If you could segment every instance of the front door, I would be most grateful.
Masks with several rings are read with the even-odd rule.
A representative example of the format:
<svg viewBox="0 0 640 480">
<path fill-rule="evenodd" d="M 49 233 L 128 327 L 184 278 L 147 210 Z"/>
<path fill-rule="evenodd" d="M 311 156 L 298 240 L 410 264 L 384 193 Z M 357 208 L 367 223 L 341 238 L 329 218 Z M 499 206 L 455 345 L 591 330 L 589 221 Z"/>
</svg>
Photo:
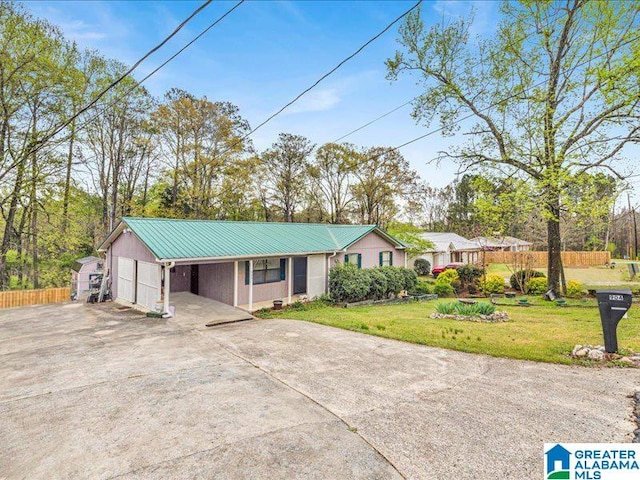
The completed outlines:
<svg viewBox="0 0 640 480">
<path fill-rule="evenodd" d="M 197 265 L 191 265 L 190 291 L 193 294 L 198 295 L 199 293 L 199 265 L 195 264 Z"/>
<path fill-rule="evenodd" d="M 307 257 L 298 257 L 293 259 L 293 294 L 302 294 L 307 292 Z"/>
</svg>

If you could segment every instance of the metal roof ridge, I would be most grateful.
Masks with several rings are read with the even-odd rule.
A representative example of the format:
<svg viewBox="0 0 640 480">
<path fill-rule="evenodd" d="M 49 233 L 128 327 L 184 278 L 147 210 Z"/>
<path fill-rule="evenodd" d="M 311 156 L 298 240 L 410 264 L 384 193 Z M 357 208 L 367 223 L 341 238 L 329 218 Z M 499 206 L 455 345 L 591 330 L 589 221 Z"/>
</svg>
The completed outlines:
<svg viewBox="0 0 640 480">
<path fill-rule="evenodd" d="M 331 238 L 338 249 L 342 249 L 336 238 L 331 230 L 332 227 L 330 223 L 329 225 L 326 226 L 326 228 Z"/>
<path fill-rule="evenodd" d="M 374 224 L 336 224 L 328 223 L 306 222 L 279 222 L 244 220 L 228 220 L 206 219 L 180 218 L 148 217 L 122 216 L 120 220 L 141 220 L 164 221 L 183 222 L 206 223 L 246 224 L 282 225 L 298 225 L 313 226 L 336 227 L 344 228 L 347 227 L 378 227 Z"/>
</svg>

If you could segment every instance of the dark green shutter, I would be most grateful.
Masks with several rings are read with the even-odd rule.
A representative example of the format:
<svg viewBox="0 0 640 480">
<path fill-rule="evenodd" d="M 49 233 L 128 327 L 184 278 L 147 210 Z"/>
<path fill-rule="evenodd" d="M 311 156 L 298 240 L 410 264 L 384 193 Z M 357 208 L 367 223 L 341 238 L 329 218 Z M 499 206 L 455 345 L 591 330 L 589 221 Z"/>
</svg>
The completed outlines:
<svg viewBox="0 0 640 480">
<path fill-rule="evenodd" d="M 358 262 L 357 264 L 359 270 L 362 266 L 362 256 L 359 252 L 358 254 Z"/>
<path fill-rule="evenodd" d="M 345 254 L 344 261 L 344 263 L 348 263 L 349 261 L 349 255 L 347 254 Z"/>
<path fill-rule="evenodd" d="M 379 252 L 379 266 L 383 266 L 383 252 L 381 252 L 383 251 Z"/>
<path fill-rule="evenodd" d="M 249 261 L 246 261 L 245 264 L 245 285 L 249 285 L 249 274 L 250 276 L 249 267 Z"/>
<path fill-rule="evenodd" d="M 389 265 L 392 266 L 393 266 L 393 253 L 391 250 L 389 253 Z"/>
<path fill-rule="evenodd" d="M 288 261 L 284 258 L 281 258 L 280 261 L 280 280 L 282 281 L 286 279 L 286 261 Z"/>
</svg>

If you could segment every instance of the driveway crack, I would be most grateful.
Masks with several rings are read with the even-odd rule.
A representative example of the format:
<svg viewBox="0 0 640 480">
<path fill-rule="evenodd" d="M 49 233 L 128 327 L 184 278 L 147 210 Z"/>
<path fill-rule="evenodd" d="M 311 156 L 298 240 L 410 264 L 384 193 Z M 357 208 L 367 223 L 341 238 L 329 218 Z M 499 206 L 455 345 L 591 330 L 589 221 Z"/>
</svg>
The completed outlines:
<svg viewBox="0 0 640 480">
<path fill-rule="evenodd" d="M 300 390 L 295 387 L 264 368 L 260 365 L 232 350 L 219 342 L 214 342 L 230 354 L 252 366 L 258 369 L 263 373 L 275 381 L 303 396 L 346 426 L 349 431 L 359 436 L 363 441 L 386 461 L 398 474 L 403 479 L 407 478 L 399 469 L 388 456 L 383 453 L 380 449 L 365 437 L 353 426 L 346 420 L 322 403 L 318 401 L 308 394 Z"/>
</svg>

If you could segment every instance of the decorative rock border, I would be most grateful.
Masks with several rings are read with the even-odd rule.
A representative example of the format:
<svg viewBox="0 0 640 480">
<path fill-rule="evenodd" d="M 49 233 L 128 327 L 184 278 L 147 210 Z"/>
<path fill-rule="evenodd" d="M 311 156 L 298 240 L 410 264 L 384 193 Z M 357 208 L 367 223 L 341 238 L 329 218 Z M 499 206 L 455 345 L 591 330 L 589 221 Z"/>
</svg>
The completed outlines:
<svg viewBox="0 0 640 480">
<path fill-rule="evenodd" d="M 601 346 L 581 345 L 577 344 L 572 351 L 571 357 L 583 360 L 589 360 L 601 362 L 610 361 L 615 361 L 630 365 L 628 366 L 640 367 L 640 353 L 635 353 L 625 356 L 613 353 L 611 354 L 605 352 L 605 347 Z"/>
<path fill-rule="evenodd" d="M 430 315 L 429 317 L 435 319 L 452 319 L 462 321 L 466 321 L 486 323 L 492 323 L 505 322 L 510 320 L 507 313 L 503 311 L 497 311 L 490 315 L 486 315 L 470 316 L 464 315 L 442 314 L 437 312 Z"/>
</svg>

